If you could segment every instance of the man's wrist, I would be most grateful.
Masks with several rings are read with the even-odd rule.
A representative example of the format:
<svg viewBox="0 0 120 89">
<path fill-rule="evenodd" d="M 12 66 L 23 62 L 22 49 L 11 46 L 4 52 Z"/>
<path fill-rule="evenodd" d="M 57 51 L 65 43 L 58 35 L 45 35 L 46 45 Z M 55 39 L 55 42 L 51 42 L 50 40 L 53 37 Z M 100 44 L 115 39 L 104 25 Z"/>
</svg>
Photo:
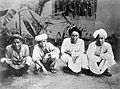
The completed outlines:
<svg viewBox="0 0 120 89">
<path fill-rule="evenodd" d="M 102 60 L 103 58 L 103 54 L 101 52 L 100 57 Z"/>
</svg>

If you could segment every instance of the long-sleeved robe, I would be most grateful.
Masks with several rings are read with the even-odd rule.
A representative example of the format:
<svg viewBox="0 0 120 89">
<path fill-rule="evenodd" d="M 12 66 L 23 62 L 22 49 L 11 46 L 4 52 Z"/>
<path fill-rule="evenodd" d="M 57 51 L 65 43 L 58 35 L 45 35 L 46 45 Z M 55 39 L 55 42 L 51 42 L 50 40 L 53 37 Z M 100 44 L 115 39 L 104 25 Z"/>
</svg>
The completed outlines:
<svg viewBox="0 0 120 89">
<path fill-rule="evenodd" d="M 51 60 L 54 59 L 55 59 L 55 60 L 59 58 L 59 53 L 60 53 L 59 49 L 52 44 L 48 42 L 46 44 L 46 48 L 45 46 L 44 50 L 40 48 L 38 44 L 35 45 L 33 51 L 33 56 L 32 54 L 33 61 L 42 60 L 43 60 L 43 57 L 48 53 L 52 54 L 51 55 Z M 39 65 L 36 65 L 37 68 L 39 68 Z M 46 51 L 46 52 L 45 53 L 45 51 Z"/>
<path fill-rule="evenodd" d="M 85 49 L 84 48 L 84 41 L 82 39 L 78 39 L 76 43 L 77 44 L 72 44 L 71 42 L 71 38 L 68 38 L 64 39 L 64 40 L 61 47 L 61 54 L 62 52 L 61 60 L 62 58 L 63 62 L 68 63 L 68 66 L 72 71 L 77 73 L 81 71 L 81 67 L 88 69 L 88 63 L 86 54 L 84 54 Z M 71 53 L 71 55 L 69 55 L 66 53 L 64 53 L 68 51 L 72 52 Z M 76 57 L 76 61 L 74 63 L 73 58 Z"/>
<path fill-rule="evenodd" d="M 98 46 L 96 45 L 96 41 L 91 43 L 90 43 L 88 47 L 87 53 L 89 61 L 89 67 L 92 72 L 99 75 L 100 74 L 101 74 L 108 68 L 114 64 L 115 64 L 114 55 L 113 54 L 111 45 L 109 43 L 105 42 L 104 43 L 102 46 Z M 97 54 L 100 50 L 100 55 L 98 56 L 96 56 L 96 52 Z"/>
<path fill-rule="evenodd" d="M 5 54 L 5 58 L 3 58 L 2 57 L 1 62 L 5 62 L 4 61 L 12 67 L 12 68 L 17 69 L 23 68 L 25 65 L 26 64 L 30 66 L 31 62 L 32 64 L 32 59 L 29 55 L 29 47 L 27 45 L 23 44 L 22 43 L 20 51 L 19 52 L 18 54 L 14 49 L 12 45 L 8 45 L 6 48 Z M 19 66 L 20 65 L 22 66 Z"/>
</svg>

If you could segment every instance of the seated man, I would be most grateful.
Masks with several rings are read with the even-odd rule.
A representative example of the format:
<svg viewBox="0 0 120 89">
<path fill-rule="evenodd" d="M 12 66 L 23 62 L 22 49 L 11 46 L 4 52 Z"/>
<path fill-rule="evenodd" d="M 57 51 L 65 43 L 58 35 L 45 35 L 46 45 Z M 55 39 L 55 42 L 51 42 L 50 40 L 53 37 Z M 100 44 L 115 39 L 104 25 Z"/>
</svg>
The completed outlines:
<svg viewBox="0 0 120 89">
<path fill-rule="evenodd" d="M 85 52 L 84 45 L 84 41 L 78 37 L 81 37 L 81 31 L 76 27 L 72 27 L 74 28 L 69 29 L 69 36 L 71 37 L 64 39 L 64 40 L 61 47 L 61 54 L 62 54 L 61 58 L 64 63 L 67 64 L 68 68 L 69 68 L 75 73 L 79 73 L 81 70 L 81 68 L 86 69 L 88 69 L 88 63 L 86 54 L 83 53 Z"/>
<path fill-rule="evenodd" d="M 28 69 L 28 68 L 30 65 L 30 64 L 32 61 L 31 57 L 29 55 L 29 47 L 27 45 L 23 44 L 22 45 L 22 40 L 23 40 L 21 36 L 17 34 L 13 35 L 13 37 L 11 37 L 12 44 L 7 46 L 6 49 L 5 54 L 5 58 L 2 58 L 1 61 L 2 63 L 6 63 L 8 68 L 8 70 L 9 70 L 14 74 L 21 74 L 25 73 Z"/>
<path fill-rule="evenodd" d="M 38 43 L 34 46 L 33 53 L 32 57 L 35 64 L 35 71 L 34 72 L 38 74 L 42 68 L 42 70 L 46 75 L 47 73 L 47 69 L 51 69 L 49 70 L 53 73 L 56 73 L 55 65 L 56 61 L 59 57 L 59 53 L 60 53 L 59 49 L 57 48 L 52 44 L 48 42 L 47 41 L 47 34 L 43 34 L 36 36 L 35 39 L 37 42 Z"/>
<path fill-rule="evenodd" d="M 91 43 L 90 43 L 88 48 L 87 53 L 89 60 L 89 66 L 91 71 L 95 74 L 99 75 L 103 74 L 107 76 L 111 76 L 110 71 L 109 73 L 108 68 L 112 66 L 114 64 L 115 64 L 114 56 L 113 54 L 111 45 L 109 43 L 105 42 L 105 38 L 107 38 L 107 34 L 105 30 L 101 28 L 101 29 L 98 30 L 94 32 L 93 36 L 95 39 L 95 41 Z"/>
</svg>

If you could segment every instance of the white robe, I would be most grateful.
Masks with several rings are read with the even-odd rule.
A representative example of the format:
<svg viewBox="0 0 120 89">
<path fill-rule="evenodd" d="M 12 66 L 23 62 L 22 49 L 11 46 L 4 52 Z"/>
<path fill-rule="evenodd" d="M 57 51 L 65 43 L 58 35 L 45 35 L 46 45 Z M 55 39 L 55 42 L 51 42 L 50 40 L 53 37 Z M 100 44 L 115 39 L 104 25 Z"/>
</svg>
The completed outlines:
<svg viewBox="0 0 120 89">
<path fill-rule="evenodd" d="M 77 73 L 81 71 L 81 67 L 88 69 L 88 63 L 86 54 L 84 54 L 85 49 L 84 48 L 84 41 L 82 39 L 78 39 L 76 44 L 72 44 L 71 42 L 71 38 L 68 38 L 64 39 L 64 40 L 61 47 L 61 51 L 62 55 L 61 58 L 63 62 L 68 63 L 68 66 L 72 71 Z M 66 51 L 70 51 L 71 52 L 71 56 L 65 53 Z M 73 56 L 74 57 L 77 56 L 75 63 L 73 60 Z"/>
<path fill-rule="evenodd" d="M 90 69 L 93 73 L 98 74 L 98 75 L 103 73 L 105 70 L 111 66 L 116 63 L 114 59 L 114 55 L 113 54 L 111 45 L 109 43 L 105 42 L 104 43 L 101 47 L 101 48 L 96 45 L 96 41 L 91 43 L 90 43 L 88 48 L 87 53 L 89 61 L 89 65 Z M 97 52 L 100 51 L 100 56 L 96 56 L 95 53 Z M 101 62 L 100 63 L 98 66 L 97 62 Z"/>
<path fill-rule="evenodd" d="M 5 54 L 5 58 L 2 58 L 1 61 L 2 63 L 5 62 L 8 64 L 10 64 L 11 67 L 15 69 L 20 69 L 24 67 L 25 65 L 26 64 L 30 66 L 32 63 L 32 59 L 29 55 L 29 47 L 27 45 L 23 44 L 21 45 L 21 49 L 19 53 L 19 54 L 13 49 L 12 45 L 8 45 L 6 48 Z M 13 63 L 13 61 L 16 61 L 16 63 L 20 60 L 22 60 L 21 64 L 18 65 Z M 19 66 L 20 65 L 22 66 Z"/>
<path fill-rule="evenodd" d="M 51 55 L 51 60 L 54 59 L 56 60 L 59 59 L 59 53 L 60 53 L 59 49 L 52 44 L 48 42 L 47 44 L 46 42 L 46 47 L 45 48 L 47 52 L 45 55 L 43 51 L 41 48 L 40 48 L 38 44 L 35 45 L 33 51 L 32 57 L 33 61 L 42 60 L 43 60 L 43 56 L 44 56 L 48 53 L 50 53 Z M 37 70 L 40 66 L 37 64 L 36 68 L 37 66 Z"/>
</svg>

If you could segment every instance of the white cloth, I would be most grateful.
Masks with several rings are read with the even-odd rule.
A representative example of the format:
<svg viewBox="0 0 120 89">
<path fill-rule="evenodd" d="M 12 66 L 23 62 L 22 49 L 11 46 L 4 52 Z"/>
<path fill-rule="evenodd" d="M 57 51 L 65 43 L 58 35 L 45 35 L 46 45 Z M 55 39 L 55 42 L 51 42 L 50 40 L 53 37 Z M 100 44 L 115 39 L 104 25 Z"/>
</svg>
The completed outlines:
<svg viewBox="0 0 120 89">
<path fill-rule="evenodd" d="M 46 40 L 48 38 L 47 34 L 42 34 L 35 37 L 36 42 L 37 41 Z"/>
<path fill-rule="evenodd" d="M 52 54 L 51 55 L 51 61 L 53 59 L 57 60 L 59 57 L 60 50 L 52 44 L 48 42 L 47 44 L 46 42 L 46 47 L 44 49 L 45 51 L 46 49 L 47 53 L 45 53 L 44 54 L 43 49 L 41 49 L 38 44 L 35 45 L 33 50 L 33 54 L 32 55 L 33 61 L 42 60 L 44 56 L 48 53 Z"/>
<path fill-rule="evenodd" d="M 64 63 L 68 63 L 68 67 L 74 72 L 77 73 L 81 71 L 81 67 L 82 68 L 88 69 L 88 63 L 86 54 L 80 54 L 76 60 L 75 64 L 74 61 L 73 61 L 71 56 L 67 54 L 63 54 L 61 57 L 61 58 Z"/>
<path fill-rule="evenodd" d="M 32 63 L 32 59 L 29 55 L 29 47 L 27 45 L 23 44 L 21 46 L 21 50 L 19 52 L 18 54 L 15 50 L 14 50 L 12 45 L 8 45 L 6 48 L 5 54 L 5 58 L 2 58 L 1 61 L 2 63 L 5 62 L 8 64 L 12 65 L 10 66 L 16 69 L 19 69 L 25 66 L 25 64 L 28 64 L 30 66 Z M 21 65 L 21 67 L 13 63 L 14 60 L 16 64 L 18 61 L 22 61 L 20 62 L 24 64 Z"/>
<path fill-rule="evenodd" d="M 76 44 L 72 44 L 71 42 L 71 38 L 68 38 L 64 39 L 64 40 L 61 47 L 61 51 L 62 55 L 61 58 L 63 62 L 68 63 L 68 66 L 72 71 L 77 73 L 81 71 L 81 67 L 88 69 L 88 64 L 87 57 L 84 53 L 84 41 L 82 39 L 78 39 Z M 66 51 L 70 51 L 71 52 L 71 56 L 65 53 Z M 75 62 L 73 61 L 73 57 L 77 57 Z"/>
<path fill-rule="evenodd" d="M 97 30 L 93 33 L 93 37 L 96 38 L 99 34 L 104 35 L 105 38 L 107 38 L 107 33 L 104 29 L 100 28 L 101 29 Z"/>
<path fill-rule="evenodd" d="M 113 56 L 112 48 L 110 44 L 106 42 L 104 42 L 103 46 L 99 47 L 96 45 L 96 41 L 91 43 L 90 43 L 88 48 L 87 53 L 89 61 L 89 65 L 90 69 L 93 73 L 98 74 L 98 75 L 103 73 L 105 70 L 111 66 L 116 63 L 114 59 L 114 54 Z M 100 51 L 100 56 L 97 56 L 95 55 L 96 53 L 97 52 Z M 98 66 L 97 62 L 101 62 L 100 63 Z"/>
<path fill-rule="evenodd" d="M 23 63 L 24 64 L 20 66 L 18 65 L 14 65 L 10 63 L 11 61 L 10 60 L 12 59 L 6 58 L 2 58 L 1 61 L 2 63 L 6 62 L 8 64 L 13 68 L 16 69 L 20 69 L 26 66 L 25 65 L 26 63 L 29 67 L 32 63 L 32 58 L 29 56 L 28 56 L 22 60 L 27 60 Z"/>
</svg>

